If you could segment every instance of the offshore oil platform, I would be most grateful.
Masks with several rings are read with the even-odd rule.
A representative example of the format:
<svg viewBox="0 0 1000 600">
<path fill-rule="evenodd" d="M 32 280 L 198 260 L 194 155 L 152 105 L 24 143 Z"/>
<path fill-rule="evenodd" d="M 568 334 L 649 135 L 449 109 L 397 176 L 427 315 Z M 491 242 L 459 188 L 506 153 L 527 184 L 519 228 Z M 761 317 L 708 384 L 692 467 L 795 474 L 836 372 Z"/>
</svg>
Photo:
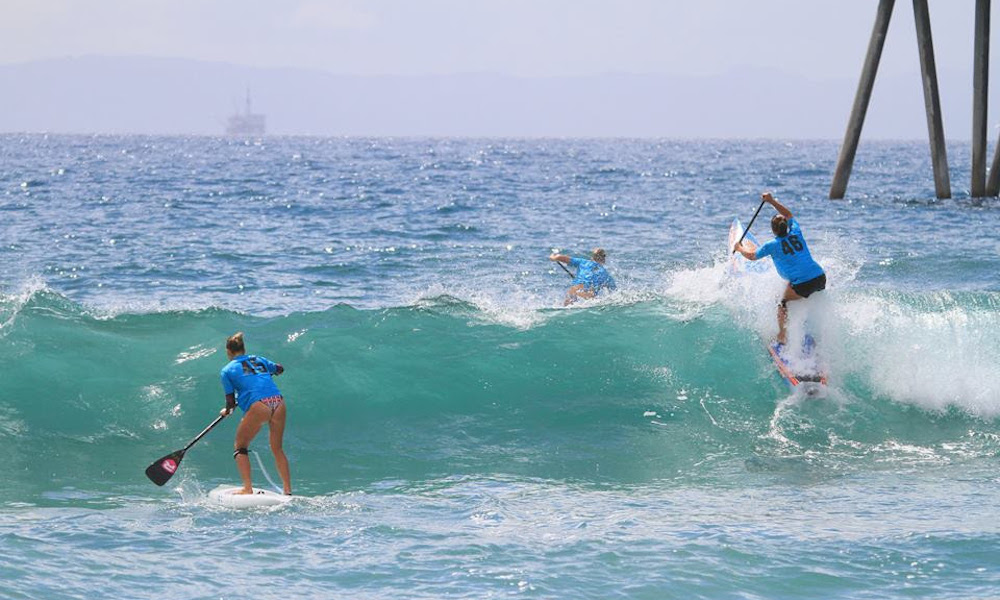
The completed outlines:
<svg viewBox="0 0 1000 600">
<path fill-rule="evenodd" d="M 225 131 L 226 135 L 240 137 L 261 137 L 265 135 L 266 125 L 266 118 L 264 114 L 256 114 L 252 112 L 251 97 L 249 87 L 246 92 L 245 112 L 241 113 L 238 110 L 228 118 Z"/>
</svg>

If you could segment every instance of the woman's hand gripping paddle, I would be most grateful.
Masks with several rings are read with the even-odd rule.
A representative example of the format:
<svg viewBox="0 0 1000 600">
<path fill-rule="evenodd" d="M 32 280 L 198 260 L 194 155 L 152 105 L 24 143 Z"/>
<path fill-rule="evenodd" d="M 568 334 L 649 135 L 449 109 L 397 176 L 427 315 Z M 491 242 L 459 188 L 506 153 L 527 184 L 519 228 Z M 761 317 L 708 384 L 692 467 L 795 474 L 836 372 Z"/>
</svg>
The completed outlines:
<svg viewBox="0 0 1000 600">
<path fill-rule="evenodd" d="M 732 249 L 732 253 L 735 253 L 740 245 L 752 226 L 753 222 L 754 222 L 766 201 L 766 199 L 762 199 L 762 200 L 756 211 L 750 221 L 746 228 L 744 229 L 743 233 L 738 241 Z"/>
<path fill-rule="evenodd" d="M 178 468 L 181 461 L 185 453 L 189 449 L 225 418 L 226 414 L 221 414 L 217 418 L 183 448 L 173 452 L 153 462 L 144 472 L 150 480 L 158 486 L 162 486 L 171 478 Z"/>
</svg>

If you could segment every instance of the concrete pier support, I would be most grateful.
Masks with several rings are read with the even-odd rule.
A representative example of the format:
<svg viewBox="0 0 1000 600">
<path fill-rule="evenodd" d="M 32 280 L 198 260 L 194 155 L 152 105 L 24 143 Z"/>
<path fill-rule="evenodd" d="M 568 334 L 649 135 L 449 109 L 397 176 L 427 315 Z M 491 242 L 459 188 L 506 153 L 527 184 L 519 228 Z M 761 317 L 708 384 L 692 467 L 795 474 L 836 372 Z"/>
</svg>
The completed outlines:
<svg viewBox="0 0 1000 600">
<path fill-rule="evenodd" d="M 830 194 L 830 199 L 843 199 L 851 172 L 870 99 L 895 0 L 880 0 L 870 41 L 845 136 L 840 152 Z"/>
<path fill-rule="evenodd" d="M 940 107 L 940 100 L 927 0 L 913 0 L 914 14 L 921 68 L 930 145 L 933 166 L 936 194 L 939 199 L 951 198 L 951 194 L 942 117 Z"/>
<path fill-rule="evenodd" d="M 971 171 L 970 193 L 972 197 L 981 197 L 986 195 L 987 183 L 986 163 L 988 126 L 987 121 L 990 21 L 990 0 L 976 0 L 975 17 L 973 95 L 973 113 Z"/>
<path fill-rule="evenodd" d="M 986 186 L 985 196 L 996 197 L 1000 194 L 1000 143 L 999 141 L 997 146 L 989 173 L 989 177 Z"/>
<path fill-rule="evenodd" d="M 998 142 L 990 170 L 985 192 L 985 196 L 996 197 L 1000 194 L 1000 142 Z"/>
</svg>

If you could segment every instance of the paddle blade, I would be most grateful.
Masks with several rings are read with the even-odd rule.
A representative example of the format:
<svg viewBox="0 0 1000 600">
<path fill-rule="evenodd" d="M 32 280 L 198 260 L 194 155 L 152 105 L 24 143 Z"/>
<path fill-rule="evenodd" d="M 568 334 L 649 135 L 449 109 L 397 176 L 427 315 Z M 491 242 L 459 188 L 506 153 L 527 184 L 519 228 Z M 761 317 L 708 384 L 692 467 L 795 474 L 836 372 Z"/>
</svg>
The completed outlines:
<svg viewBox="0 0 1000 600">
<path fill-rule="evenodd" d="M 178 450 L 155 461 L 145 470 L 147 477 L 155 484 L 159 486 L 163 485 L 171 478 L 178 468 L 185 452 L 184 450 Z"/>
</svg>

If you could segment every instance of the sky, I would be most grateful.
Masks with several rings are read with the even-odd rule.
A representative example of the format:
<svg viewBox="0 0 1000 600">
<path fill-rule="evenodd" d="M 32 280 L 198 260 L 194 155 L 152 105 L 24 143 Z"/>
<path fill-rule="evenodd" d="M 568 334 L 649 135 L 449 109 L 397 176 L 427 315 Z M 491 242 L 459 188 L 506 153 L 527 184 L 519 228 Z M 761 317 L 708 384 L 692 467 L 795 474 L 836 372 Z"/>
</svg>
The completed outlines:
<svg viewBox="0 0 1000 600">
<path fill-rule="evenodd" d="M 218 134 L 249 86 L 273 133 L 341 135 L 606 136 L 837 138 L 843 134 L 879 0 L 0 0 L 0 89 L 12 91 L 0 95 L 0 131 Z M 897 0 L 864 135 L 892 139 L 926 137 L 912 2 Z M 975 0 L 929 0 L 947 138 L 968 139 L 971 133 L 971 73 Z M 1000 94 L 991 93 L 989 125 L 991 142 L 1000 136 Z M 1000 65 L 1000 44 L 993 43 L 990 63 Z"/>
<path fill-rule="evenodd" d="M 177 57 L 261 67 L 296 67 L 352 75 L 408 75 L 491 73 L 531 77 L 573 76 L 615 73 L 691 75 L 719 74 L 745 67 L 780 70 L 820 80 L 844 77 L 857 78 L 873 23 L 878 0 L 257 0 L 3 0 L 0 11 L 0 64 L 89 55 Z M 968 71 L 971 67 L 974 0 L 930 0 L 938 69 Z M 910 73 L 918 70 L 911 3 L 901 0 L 896 5 L 880 74 Z"/>
</svg>

